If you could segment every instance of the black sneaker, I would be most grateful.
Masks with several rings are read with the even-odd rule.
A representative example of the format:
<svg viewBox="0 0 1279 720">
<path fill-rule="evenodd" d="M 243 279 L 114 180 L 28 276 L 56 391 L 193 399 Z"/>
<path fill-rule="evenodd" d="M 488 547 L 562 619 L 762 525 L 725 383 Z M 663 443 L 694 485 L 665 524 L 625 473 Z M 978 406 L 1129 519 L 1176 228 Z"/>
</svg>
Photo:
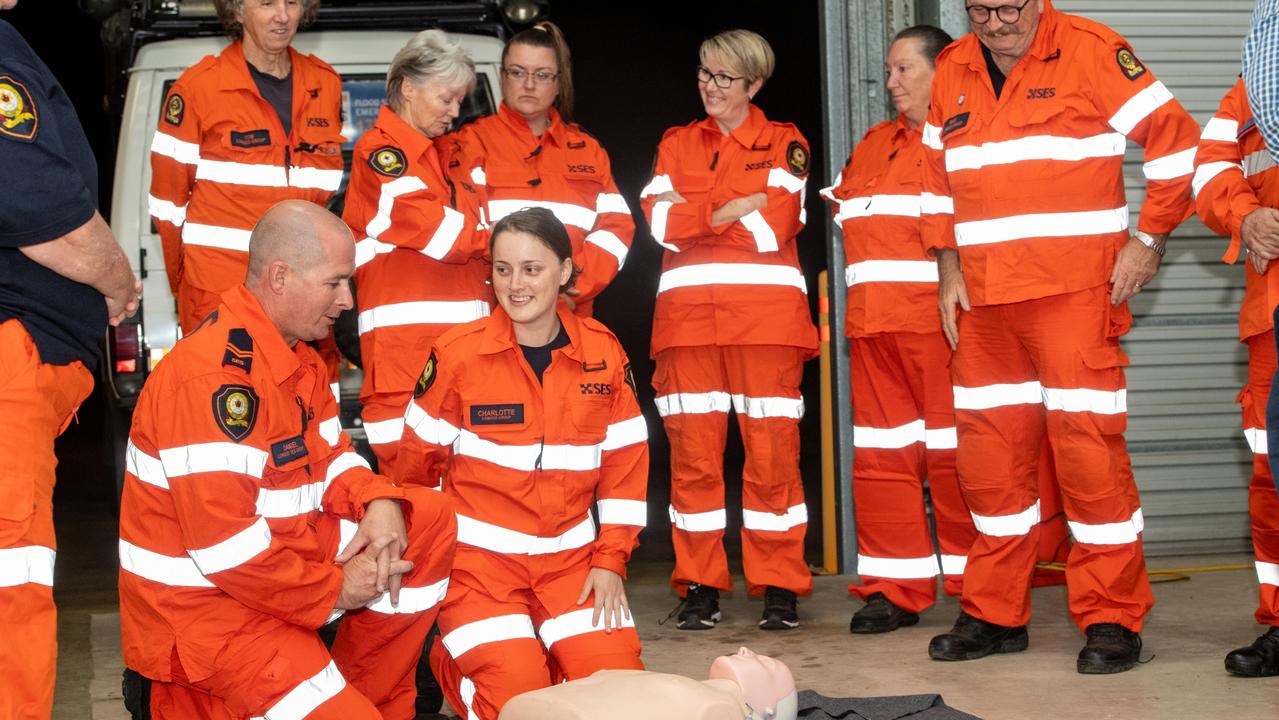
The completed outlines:
<svg viewBox="0 0 1279 720">
<path fill-rule="evenodd" d="M 850 633 L 859 634 L 873 634 L 890 632 L 904 626 L 913 626 L 919 622 L 919 615 L 899 608 L 882 593 L 876 591 L 865 599 L 866 604 L 852 616 L 850 624 Z"/>
<path fill-rule="evenodd" d="M 1028 635 L 1025 626 L 1007 627 L 985 621 L 961 611 L 951 631 L 933 638 L 928 646 L 929 655 L 933 660 L 958 661 L 979 659 L 993 653 L 1007 653 L 1024 651 L 1028 646 Z"/>
<path fill-rule="evenodd" d="M 1077 669 L 1080 674 L 1110 674 L 1122 672 L 1131 669 L 1137 663 L 1142 644 L 1139 634 L 1116 623 L 1098 623 L 1086 627 L 1087 642 L 1078 657 Z"/>
<path fill-rule="evenodd" d="M 686 595 L 681 604 L 682 609 L 678 608 L 677 628 L 685 630 L 704 630 L 712 628 L 723 618 L 718 603 L 719 591 L 715 588 L 692 583 L 687 588 Z"/>
<path fill-rule="evenodd" d="M 799 620 L 797 612 L 797 595 L 793 592 L 779 587 L 767 586 L 765 594 L 765 604 L 762 618 L 759 624 L 760 628 L 766 630 L 785 630 L 794 629 L 799 626 Z"/>
<path fill-rule="evenodd" d="M 1279 675 L 1279 627 L 1271 627 L 1267 632 L 1256 639 L 1251 645 L 1231 651 L 1225 658 L 1225 668 L 1232 674 L 1243 677 L 1265 677 Z"/>
</svg>

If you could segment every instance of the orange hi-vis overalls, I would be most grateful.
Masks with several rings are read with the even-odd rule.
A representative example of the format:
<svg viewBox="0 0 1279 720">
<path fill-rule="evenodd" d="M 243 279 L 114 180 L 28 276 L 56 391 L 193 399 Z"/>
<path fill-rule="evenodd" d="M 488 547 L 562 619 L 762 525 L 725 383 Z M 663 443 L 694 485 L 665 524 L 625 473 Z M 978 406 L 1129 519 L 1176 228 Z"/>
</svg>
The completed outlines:
<svg viewBox="0 0 1279 720">
<path fill-rule="evenodd" d="M 1250 262 L 1245 263 L 1246 291 L 1239 316 L 1240 340 L 1247 345 L 1249 354 L 1248 382 L 1237 398 L 1242 406 L 1243 431 L 1253 455 L 1253 472 L 1249 490 L 1249 509 L 1260 596 L 1255 618 L 1262 625 L 1279 626 L 1279 500 L 1267 453 L 1266 408 L 1276 367 L 1273 313 L 1279 302 L 1279 275 L 1272 265 L 1261 275 Z M 1199 216 L 1208 227 L 1232 240 L 1223 260 L 1231 264 L 1238 260 L 1242 247 L 1240 228 L 1245 216 L 1261 208 L 1279 208 L 1279 171 L 1254 121 L 1243 82 L 1239 80 L 1223 99 L 1218 110 L 1203 129 L 1196 159 L 1194 186 Z"/>
<path fill-rule="evenodd" d="M 169 90 L 151 147 L 152 182 L 147 207 L 160 234 L 169 282 L 178 303 L 179 320 L 183 333 L 188 333 L 219 304 L 219 294 L 240 284 L 246 276 L 249 235 L 263 213 L 279 201 L 298 198 L 324 206 L 340 186 L 343 167 L 340 107 L 341 85 L 338 74 L 320 59 L 290 50 L 293 84 L 292 132 L 287 136 L 274 108 L 261 96 L 249 72 L 240 40 L 234 41 L 217 56 L 208 56 L 182 74 Z"/>
<path fill-rule="evenodd" d="M 1093 21 L 1060 13 L 1048 1 L 1033 41 L 996 97 L 979 40 L 970 34 L 948 47 L 938 58 L 929 116 L 923 132 L 925 156 L 921 205 L 924 247 L 957 249 L 973 311 L 959 314 L 959 344 L 951 363 L 958 434 L 957 470 L 979 535 L 969 552 L 961 604 L 973 617 L 1005 626 L 1022 626 L 1030 617 L 1030 588 L 1041 508 L 1037 490 L 1037 462 L 1046 431 L 1073 541 L 1066 570 L 1072 619 L 1081 627 L 1114 622 L 1138 632 L 1153 602 L 1142 551 L 1142 512 L 1123 435 L 1126 425 L 1125 355 L 1118 342 L 1132 323 L 1127 305 L 1110 306 L 1108 283 L 1118 252 L 1129 240 L 1129 212 L 1121 173 L 1126 137 L 1145 147 L 1147 190 L 1138 228 L 1152 234 L 1170 233 L 1190 213 L 1190 180 L 1197 127 L 1168 90 L 1135 58 L 1122 36 Z"/>
<path fill-rule="evenodd" d="M 803 362 L 816 355 L 817 339 L 807 299 L 806 282 L 798 262 L 795 237 L 805 224 L 804 198 L 809 156 L 807 143 L 794 125 L 771 122 L 753 105 L 745 122 L 726 136 L 711 118 L 668 130 L 660 143 L 654 176 L 640 196 L 655 239 L 665 250 L 655 310 L 651 350 L 656 366 L 653 383 L 671 448 L 672 497 L 670 514 L 677 559 L 671 583 L 682 593 L 690 582 L 727 590 L 732 587 L 722 540 L 726 527 L 723 457 L 730 406 L 737 414 L 746 455 L 743 473 L 743 561 L 749 593 L 762 594 L 768 585 L 807 595 L 812 580 L 802 552 L 808 517 L 798 465 L 800 444 L 798 423 L 805 409 L 799 390 Z M 767 194 L 767 205 L 725 225 L 711 226 L 712 212 L 729 200 L 758 193 Z M 658 197 L 672 189 L 686 200 L 678 204 Z"/>
<path fill-rule="evenodd" d="M 904 116 L 873 126 L 858 144 L 832 187 L 822 190 L 842 231 L 847 264 L 844 272 L 848 291 L 846 333 L 850 338 L 854 454 L 853 486 L 858 546 L 857 567 L 862 583 L 849 585 L 849 591 L 860 598 L 881 592 L 896 606 L 915 613 L 932 606 L 936 595 L 936 575 L 943 574 L 945 592 L 959 595 L 967 554 L 976 532 L 961 494 L 955 468 L 956 433 L 949 366 L 951 351 L 942 333 L 937 305 L 937 264 L 920 245 L 919 230 L 922 147 L 920 129 L 910 129 Z M 938 547 L 935 551 L 924 498 L 925 477 L 934 512 Z"/>
<path fill-rule="evenodd" d="M 127 666 L 152 679 L 152 718 L 300 718 L 340 720 L 413 717 L 415 667 L 447 586 L 457 526 L 450 501 L 435 491 L 399 488 L 369 470 L 339 426 L 338 409 L 319 356 L 303 342 L 289 348 L 254 296 L 242 286 L 226 292 L 217 311 L 157 366 L 139 398 L 128 448 L 120 533 L 122 651 Z M 334 611 L 344 574 L 333 559 L 354 535 L 367 503 L 378 498 L 400 498 L 409 530 L 406 556 L 415 566 L 404 577 L 398 607 L 385 594 L 343 618 L 331 656 L 314 630 L 343 613 Z"/>
<path fill-rule="evenodd" d="M 596 139 L 574 123 L 565 123 L 554 109 L 550 110 L 550 125 L 540 138 L 533 134 L 524 118 L 502 103 L 496 114 L 477 119 L 444 139 L 457 142 L 456 156 L 471 175 L 472 181 L 487 199 L 487 221 L 491 225 L 512 212 L 529 207 L 549 208 L 566 227 L 573 245 L 573 261 L 581 269 L 574 286 L 580 293 L 573 297 L 576 315 L 590 317 L 594 301 L 623 267 L 636 230 L 629 206 L 613 180 L 609 156 Z"/>
<path fill-rule="evenodd" d="M 615 337 L 594 319 L 577 317 L 562 303 L 557 310 L 569 344 L 554 351 L 540 383 L 516 342 L 510 318 L 499 306 L 490 317 L 446 332 L 436 344 L 408 408 L 395 474 L 402 485 L 439 485 L 457 504 L 458 548 L 448 592 L 439 615 L 440 641 L 434 645 L 430 661 L 452 707 L 465 717 L 494 720 L 509 697 L 561 681 L 585 677 L 601 669 L 641 669 L 639 638 L 630 619 L 607 634 L 602 624 L 592 626 L 593 595 L 582 606 L 576 603 L 591 568 L 602 568 L 626 577 L 626 564 L 647 517 L 646 498 L 648 463 L 647 426 L 638 406 L 627 358 Z"/>
<path fill-rule="evenodd" d="M 435 340 L 450 327 L 489 315 L 493 295 L 488 285 L 487 230 L 479 225 L 481 202 L 469 180 L 448 172 L 449 158 L 438 153 L 436 145 L 384 105 L 374 126 L 362 136 L 355 148 L 343 217 L 356 239 L 356 284 L 359 312 L 358 321 L 364 377 L 361 393 L 363 425 L 382 472 L 389 475 L 403 428 L 403 418 L 416 380 Z"/>
</svg>

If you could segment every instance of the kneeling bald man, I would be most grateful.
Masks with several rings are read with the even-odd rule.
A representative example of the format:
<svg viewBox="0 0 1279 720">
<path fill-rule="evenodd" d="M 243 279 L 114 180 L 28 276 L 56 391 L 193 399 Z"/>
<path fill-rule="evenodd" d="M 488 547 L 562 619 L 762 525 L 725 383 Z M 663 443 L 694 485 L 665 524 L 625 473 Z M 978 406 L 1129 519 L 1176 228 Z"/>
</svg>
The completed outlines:
<svg viewBox="0 0 1279 720">
<path fill-rule="evenodd" d="M 448 583 L 457 524 L 447 497 L 431 490 L 404 489 L 373 473 L 342 431 L 323 361 L 306 342 L 324 337 L 338 314 L 353 304 L 347 281 L 354 272 L 354 242 L 341 220 L 312 203 L 287 200 L 268 210 L 252 233 L 247 281 L 223 295 L 221 306 L 155 368 L 140 396 L 131 430 L 120 530 L 122 648 L 126 665 L 152 680 L 152 718 L 236 718 L 307 719 L 412 718 L 415 692 L 413 670 Z M 314 630 L 347 610 L 330 655 Z"/>
</svg>

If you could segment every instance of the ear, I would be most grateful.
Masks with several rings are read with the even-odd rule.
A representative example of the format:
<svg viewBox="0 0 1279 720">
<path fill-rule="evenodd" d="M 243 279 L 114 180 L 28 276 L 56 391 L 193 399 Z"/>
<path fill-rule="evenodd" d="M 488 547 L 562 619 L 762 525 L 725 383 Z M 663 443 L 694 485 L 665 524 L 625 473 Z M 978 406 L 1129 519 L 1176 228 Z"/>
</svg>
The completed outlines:
<svg viewBox="0 0 1279 720">
<path fill-rule="evenodd" d="M 266 274 L 267 285 L 271 292 L 277 295 L 283 294 L 285 289 L 290 272 L 289 266 L 282 260 L 276 260 L 269 265 Z"/>
<path fill-rule="evenodd" d="M 748 97 L 753 100 L 754 96 L 759 92 L 764 82 L 762 78 L 758 78 L 750 84 L 747 88 Z"/>
<path fill-rule="evenodd" d="M 558 285 L 562 287 L 567 284 L 572 276 L 573 266 L 572 258 L 570 257 L 561 262 L 560 277 Z"/>
</svg>

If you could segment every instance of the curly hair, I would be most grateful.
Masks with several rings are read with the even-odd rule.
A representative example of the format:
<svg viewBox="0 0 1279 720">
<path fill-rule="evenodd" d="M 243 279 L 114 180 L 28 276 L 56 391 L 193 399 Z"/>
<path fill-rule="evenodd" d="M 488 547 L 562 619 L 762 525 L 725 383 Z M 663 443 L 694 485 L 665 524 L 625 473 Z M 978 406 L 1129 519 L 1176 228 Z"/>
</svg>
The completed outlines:
<svg viewBox="0 0 1279 720">
<path fill-rule="evenodd" d="M 243 36 L 243 28 L 239 18 L 244 9 L 245 0 L 216 0 L 214 2 L 218 17 L 228 36 L 235 40 Z M 302 7 L 302 12 L 299 24 L 299 29 L 305 27 L 314 21 L 320 6 L 320 0 L 299 0 Z"/>
</svg>

